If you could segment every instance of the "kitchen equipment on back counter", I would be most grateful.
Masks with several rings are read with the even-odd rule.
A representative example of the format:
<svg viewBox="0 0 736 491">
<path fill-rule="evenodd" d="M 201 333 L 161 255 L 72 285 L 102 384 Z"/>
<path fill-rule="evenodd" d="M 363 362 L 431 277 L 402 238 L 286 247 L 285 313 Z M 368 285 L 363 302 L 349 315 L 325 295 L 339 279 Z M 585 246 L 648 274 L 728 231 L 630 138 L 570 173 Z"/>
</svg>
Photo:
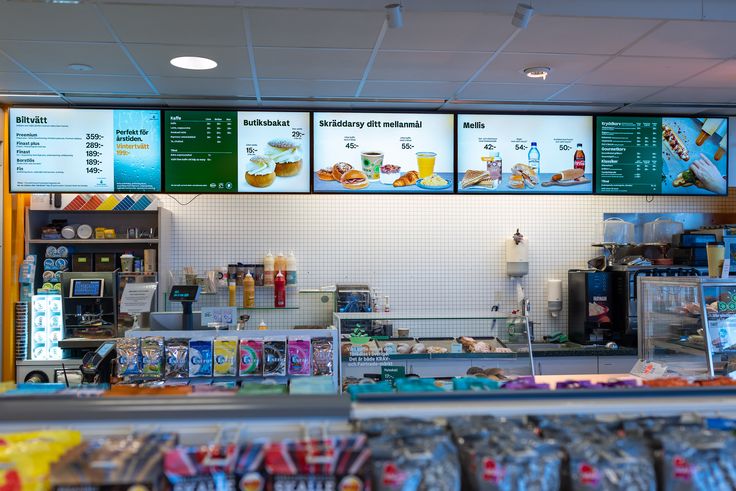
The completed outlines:
<svg viewBox="0 0 736 491">
<path fill-rule="evenodd" d="M 602 243 L 607 244 L 626 245 L 634 242 L 634 224 L 623 220 L 624 219 L 614 217 L 606 219 L 602 223 Z"/>
<path fill-rule="evenodd" d="M 614 307 L 613 296 L 613 276 L 611 272 L 591 270 L 569 270 L 568 275 L 568 335 L 571 340 L 583 344 L 603 344 L 612 340 L 622 345 L 623 337 Z"/>
<path fill-rule="evenodd" d="M 356 312 L 361 313 L 373 312 L 373 308 L 374 300 L 372 296 L 372 291 L 369 285 L 361 284 L 343 284 L 336 286 L 337 308 L 337 312 L 346 313 Z M 389 321 L 360 319 L 350 320 L 344 320 L 341 324 L 341 334 L 349 334 L 359 331 L 364 333 L 368 336 L 393 336 L 393 324 Z"/>
<path fill-rule="evenodd" d="M 668 256 L 669 251 L 673 241 L 673 237 L 683 233 L 683 223 L 666 218 L 659 217 L 653 221 L 645 223 L 643 227 L 643 245 L 658 248 L 660 257 L 651 259 L 653 264 L 664 265 L 669 265 L 673 264 L 673 258 Z"/>
</svg>

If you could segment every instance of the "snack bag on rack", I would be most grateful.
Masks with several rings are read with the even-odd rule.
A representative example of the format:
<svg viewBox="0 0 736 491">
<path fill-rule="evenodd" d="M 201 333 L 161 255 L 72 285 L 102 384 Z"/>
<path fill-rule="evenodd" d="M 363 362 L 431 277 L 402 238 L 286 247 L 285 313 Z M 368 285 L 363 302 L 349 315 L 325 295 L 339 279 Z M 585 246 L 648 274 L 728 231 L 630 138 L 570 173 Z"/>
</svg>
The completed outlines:
<svg viewBox="0 0 736 491">
<path fill-rule="evenodd" d="M 42 491 L 49 488 L 49 474 L 51 464 L 59 459 L 70 449 L 80 444 L 82 440 L 81 432 L 69 430 L 48 430 L 35 432 L 6 434 L 0 434 L 0 491 Z"/>
<path fill-rule="evenodd" d="M 168 451 L 164 455 L 164 472 L 172 491 L 189 491 L 193 489 L 206 489 L 216 491 L 233 491 L 237 489 L 234 475 L 238 449 L 235 443 L 227 444 L 214 444 L 195 447 L 178 447 Z"/>
<path fill-rule="evenodd" d="M 309 438 L 297 440 L 286 440 L 265 445 L 263 466 L 267 489 L 273 490 L 288 489 L 329 489 L 351 491 L 362 491 L 371 489 L 369 480 L 368 465 L 370 453 L 365 435 L 346 436 L 322 438 Z"/>
<path fill-rule="evenodd" d="M 189 341 L 185 338 L 172 338 L 166 340 L 165 343 L 166 378 L 185 378 L 189 376 Z"/>
<path fill-rule="evenodd" d="M 240 339 L 239 356 L 239 374 L 242 376 L 260 376 L 263 372 L 263 341 L 259 339 Z"/>
<path fill-rule="evenodd" d="M 214 376 L 236 376 L 238 365 L 237 361 L 238 355 L 238 339 L 234 337 L 219 337 L 214 340 Z"/>
<path fill-rule="evenodd" d="M 311 338 L 312 356 L 312 375 L 317 376 L 329 376 L 333 375 L 334 353 L 333 339 L 328 337 Z"/>
<path fill-rule="evenodd" d="M 286 338 L 282 336 L 280 337 L 268 337 L 264 338 L 263 351 L 263 376 L 285 376 L 287 373 L 287 347 Z"/>
<path fill-rule="evenodd" d="M 309 338 L 299 337 L 290 337 L 288 340 L 288 361 L 287 366 L 289 375 L 311 375 L 312 370 L 311 365 L 311 344 Z"/>
<path fill-rule="evenodd" d="M 237 489 L 241 491 L 263 491 L 265 488 L 265 477 L 263 467 L 263 462 L 267 441 L 260 439 L 258 440 L 250 441 L 241 448 L 235 469 L 235 473 Z"/>
<path fill-rule="evenodd" d="M 200 340 L 193 339 L 189 341 L 189 377 L 211 377 L 213 373 L 213 341 L 204 339 Z"/>
<path fill-rule="evenodd" d="M 141 364 L 142 368 L 141 373 L 146 378 L 163 378 L 164 352 L 164 337 L 153 336 L 142 338 L 140 342 Z"/>
<path fill-rule="evenodd" d="M 117 366 L 117 373 L 118 377 L 135 376 L 141 374 L 140 361 L 140 339 L 136 338 L 121 338 L 116 340 Z"/>
</svg>

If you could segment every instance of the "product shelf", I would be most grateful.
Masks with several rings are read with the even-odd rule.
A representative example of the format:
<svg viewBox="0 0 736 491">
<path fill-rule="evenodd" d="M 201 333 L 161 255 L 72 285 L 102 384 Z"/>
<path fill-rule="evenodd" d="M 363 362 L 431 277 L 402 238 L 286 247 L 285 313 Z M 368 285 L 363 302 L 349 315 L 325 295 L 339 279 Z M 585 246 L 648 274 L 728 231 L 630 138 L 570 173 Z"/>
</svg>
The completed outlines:
<svg viewBox="0 0 736 491">
<path fill-rule="evenodd" d="M 122 238 L 120 239 L 40 239 L 29 239 L 28 244 L 46 244 L 51 245 L 58 244 L 62 245 L 75 244 L 92 244 L 96 245 L 107 244 L 158 244 L 160 240 L 156 238 L 152 239 L 132 239 Z"/>
</svg>

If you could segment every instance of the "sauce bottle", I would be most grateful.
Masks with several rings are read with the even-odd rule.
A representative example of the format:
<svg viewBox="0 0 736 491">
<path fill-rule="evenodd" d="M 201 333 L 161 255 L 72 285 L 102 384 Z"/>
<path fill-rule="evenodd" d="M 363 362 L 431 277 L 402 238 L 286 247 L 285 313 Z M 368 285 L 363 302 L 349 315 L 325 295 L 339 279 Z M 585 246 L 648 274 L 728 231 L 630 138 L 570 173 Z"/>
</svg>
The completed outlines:
<svg viewBox="0 0 736 491">
<path fill-rule="evenodd" d="M 274 280 L 274 308 L 286 308 L 286 280 L 281 270 L 279 270 Z"/>
<path fill-rule="evenodd" d="M 285 275 L 287 270 L 286 269 L 286 257 L 282 254 L 284 253 L 279 253 L 275 258 L 275 260 L 274 273 L 281 272 Z"/>
<path fill-rule="evenodd" d="M 235 307 L 236 305 L 236 283 L 234 279 L 230 279 L 228 285 L 229 301 L 228 303 L 229 307 Z"/>
<path fill-rule="evenodd" d="M 297 262 L 293 251 L 290 251 L 286 259 L 286 285 L 293 285 L 297 283 Z"/>
<path fill-rule="evenodd" d="M 263 331 L 264 330 L 268 330 L 268 328 L 264 320 L 262 319 L 261 323 L 259 325 L 258 329 Z"/>
<path fill-rule="evenodd" d="M 243 308 L 255 308 L 255 281 L 250 271 L 248 271 L 243 281 Z"/>
<path fill-rule="evenodd" d="M 264 278 L 263 282 L 264 286 L 273 286 L 274 276 L 274 268 L 275 264 L 274 257 L 269 250 L 269 252 L 264 258 Z"/>
<path fill-rule="evenodd" d="M 574 156 L 574 169 L 585 169 L 585 155 L 581 143 L 578 143 Z"/>
</svg>

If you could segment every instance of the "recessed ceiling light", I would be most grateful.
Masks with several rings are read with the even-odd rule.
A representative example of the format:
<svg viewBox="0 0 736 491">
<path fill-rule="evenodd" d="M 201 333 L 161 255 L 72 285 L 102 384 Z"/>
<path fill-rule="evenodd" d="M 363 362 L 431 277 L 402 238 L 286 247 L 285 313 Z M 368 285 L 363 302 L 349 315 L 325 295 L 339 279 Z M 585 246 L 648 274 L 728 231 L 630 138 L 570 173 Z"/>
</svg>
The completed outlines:
<svg viewBox="0 0 736 491">
<path fill-rule="evenodd" d="M 192 56 L 184 56 L 171 59 L 170 62 L 173 66 L 184 69 L 193 70 L 209 70 L 218 66 L 217 62 L 208 58 Z"/>
<path fill-rule="evenodd" d="M 540 67 L 529 67 L 524 69 L 523 72 L 527 77 L 532 78 L 542 78 L 544 81 L 551 71 L 551 67 L 544 67 L 538 66 Z"/>
<path fill-rule="evenodd" d="M 68 64 L 67 68 L 74 71 L 89 71 L 93 70 L 93 67 L 89 65 L 85 64 L 80 64 L 74 63 L 76 64 Z"/>
</svg>

